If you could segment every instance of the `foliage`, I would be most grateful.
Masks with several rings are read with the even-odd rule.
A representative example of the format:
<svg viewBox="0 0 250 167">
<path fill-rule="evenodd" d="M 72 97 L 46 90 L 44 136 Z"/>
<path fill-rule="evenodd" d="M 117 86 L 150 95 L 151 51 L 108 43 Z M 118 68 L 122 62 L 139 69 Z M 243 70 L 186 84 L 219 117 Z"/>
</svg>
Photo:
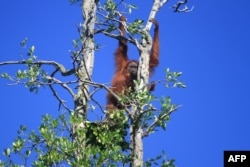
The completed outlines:
<svg viewBox="0 0 250 167">
<path fill-rule="evenodd" d="M 144 22 L 143 20 L 136 19 L 135 21 L 131 23 L 128 27 L 128 31 L 133 34 L 138 34 L 141 32 L 139 30 L 141 29 Z"/>
<path fill-rule="evenodd" d="M 186 88 L 186 86 L 183 82 L 178 80 L 179 78 L 182 74 L 182 72 L 171 72 L 169 68 L 166 69 L 166 74 L 167 84 L 165 86 L 168 88 L 172 86 L 174 87 L 181 88 Z"/>
<path fill-rule="evenodd" d="M 175 167 L 174 162 L 176 161 L 172 159 L 169 160 L 166 155 L 164 151 L 162 151 L 162 154 L 157 156 L 156 158 L 150 158 L 149 160 L 145 161 L 145 167 L 157 166 L 161 165 L 161 167 Z"/>
<path fill-rule="evenodd" d="M 3 153 L 7 160 L 3 162 L 0 162 L 0 166 L 18 166 L 31 164 L 34 166 L 59 166 L 63 165 L 78 166 L 119 166 L 119 164 L 128 165 L 130 161 L 130 157 L 128 153 L 128 143 L 126 140 L 128 124 L 124 110 L 110 115 L 111 120 L 100 122 L 87 122 L 85 129 L 80 129 L 76 132 L 78 137 L 77 140 L 73 140 L 73 136 L 71 126 L 75 124 L 79 124 L 81 121 L 79 117 L 73 113 L 69 116 L 65 113 L 58 116 L 58 118 L 53 118 L 47 114 L 42 117 L 42 121 L 39 127 L 38 133 L 34 131 L 28 131 L 26 126 L 20 126 L 17 137 L 10 148 L 6 148 Z M 145 161 L 145 166 L 157 165 L 161 159 L 161 166 L 173 167 L 174 160 L 168 160 L 164 154 Z M 147 122 L 152 119 L 153 113 L 146 112 L 143 119 L 144 128 L 147 128 Z M 156 125 L 162 127 L 165 122 L 166 121 L 162 120 Z M 83 145 L 86 135 L 87 137 L 86 146 Z M 13 161 L 18 157 L 21 159 L 17 162 Z M 153 132 L 156 129 L 152 128 L 149 132 Z M 35 156 L 35 161 L 31 161 Z M 78 156 L 75 156 L 76 152 Z M 17 163 L 19 162 L 25 162 L 23 163 Z"/>
<path fill-rule="evenodd" d="M 6 148 L 3 153 L 7 159 L 5 162 L 1 162 L 0 166 L 14 166 L 19 164 L 12 160 L 17 158 L 13 155 L 18 155 L 26 167 L 30 163 L 34 166 L 58 166 L 62 165 L 81 166 L 111 166 L 122 162 L 125 164 L 128 160 L 128 156 L 121 151 L 123 146 L 125 151 L 128 146 L 118 144 L 123 144 L 123 135 L 120 135 L 120 128 L 109 127 L 104 123 L 87 123 L 87 124 L 85 129 L 80 129 L 76 132 L 78 136 L 77 141 L 73 141 L 73 138 L 70 126 L 79 122 L 79 117 L 78 119 L 74 113 L 70 117 L 71 122 L 69 124 L 67 114 L 63 113 L 57 118 L 52 118 L 49 114 L 42 116 L 42 122 L 37 133 L 34 131 L 28 132 L 26 126 L 20 126 L 17 137 L 10 148 Z M 85 135 L 87 135 L 88 139 L 85 146 L 81 143 L 84 143 Z M 35 156 L 35 161 L 29 163 L 30 158 Z M 120 126 L 124 126 L 124 122 L 121 121 Z M 116 119 L 120 116 L 116 115 Z M 75 156 L 76 152 L 78 156 Z"/>
<path fill-rule="evenodd" d="M 46 79 L 47 74 L 45 71 L 40 68 L 40 64 L 39 63 L 35 63 L 37 59 L 37 56 L 34 54 L 35 50 L 35 46 L 31 46 L 27 54 L 28 58 L 25 60 L 25 64 L 27 67 L 28 68 L 24 70 L 18 69 L 15 76 L 11 76 L 7 73 L 6 72 L 1 74 L 2 79 L 3 78 L 6 78 L 18 84 L 25 84 L 26 87 L 29 88 L 30 92 L 35 92 L 36 94 L 43 83 L 48 83 L 47 77 Z M 22 46 L 26 45 L 27 39 L 27 38 L 20 43 L 21 45 Z"/>
</svg>

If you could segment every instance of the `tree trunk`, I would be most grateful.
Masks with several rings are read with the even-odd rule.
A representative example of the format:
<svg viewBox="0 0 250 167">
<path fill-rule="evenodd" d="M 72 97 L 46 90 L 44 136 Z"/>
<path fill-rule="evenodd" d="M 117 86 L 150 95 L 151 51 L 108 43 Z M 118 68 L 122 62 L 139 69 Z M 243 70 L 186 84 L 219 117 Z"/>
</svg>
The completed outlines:
<svg viewBox="0 0 250 167">
<path fill-rule="evenodd" d="M 132 125 L 130 131 L 131 129 L 131 140 L 130 147 L 131 151 L 132 161 L 130 165 L 132 167 L 142 167 L 143 163 L 143 146 L 142 135 L 143 131 L 141 127 L 136 127 Z"/>
<path fill-rule="evenodd" d="M 77 96 L 75 99 L 75 113 L 82 117 L 83 119 L 83 124 L 84 126 L 84 121 L 86 118 L 87 111 L 88 107 L 89 93 L 89 85 L 85 84 L 84 80 L 85 81 L 91 81 L 93 67 L 94 59 L 94 30 L 96 15 L 96 0 L 85 0 L 87 1 L 83 1 L 82 8 L 82 12 L 84 20 L 84 22 L 82 30 L 83 31 L 81 35 L 82 49 L 80 52 L 79 58 L 77 58 L 77 65 L 78 63 L 77 71 L 76 73 L 79 79 L 78 91 Z"/>
<path fill-rule="evenodd" d="M 90 96 L 89 89 L 89 85 L 84 81 L 91 81 L 92 76 L 92 72 L 94 60 L 94 30 L 96 15 L 96 6 L 97 1 L 95 0 L 84 0 L 82 6 L 82 12 L 84 20 L 84 23 L 81 28 L 81 39 L 82 47 L 80 51 L 79 50 L 79 55 L 75 58 L 76 64 L 76 74 L 78 78 L 79 82 L 78 87 L 77 94 L 74 99 L 74 110 L 76 115 L 81 118 L 82 122 L 79 124 L 74 124 L 73 127 L 73 138 L 74 142 L 81 142 L 78 144 L 82 145 L 81 149 L 85 147 L 85 143 L 83 140 L 79 140 L 83 137 L 81 136 L 78 138 L 77 130 L 80 128 L 84 128 L 85 126 L 88 107 L 88 103 Z M 79 150 L 75 152 L 75 156 L 78 157 L 77 156 L 81 155 L 82 150 Z"/>
<path fill-rule="evenodd" d="M 130 134 L 130 149 L 132 157 L 131 167 L 142 167 L 143 163 L 143 130 L 141 126 L 141 116 L 143 112 L 139 109 L 141 108 L 137 106 L 133 106 L 131 110 L 131 115 L 132 115 L 131 119 Z M 144 90 L 143 88 L 148 84 L 149 74 L 149 63 L 150 51 L 152 44 L 152 40 L 149 34 L 148 35 L 148 41 L 147 43 L 137 44 L 137 46 L 140 50 L 140 55 L 137 80 L 138 79 L 140 81 L 136 88 L 136 92 L 140 92 Z"/>
</svg>

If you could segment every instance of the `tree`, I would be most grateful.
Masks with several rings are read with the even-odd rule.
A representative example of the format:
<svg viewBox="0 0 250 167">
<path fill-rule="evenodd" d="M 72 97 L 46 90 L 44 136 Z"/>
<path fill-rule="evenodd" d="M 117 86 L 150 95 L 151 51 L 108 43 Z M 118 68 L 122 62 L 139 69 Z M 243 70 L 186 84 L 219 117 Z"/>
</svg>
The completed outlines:
<svg viewBox="0 0 250 167">
<path fill-rule="evenodd" d="M 129 37 L 127 40 L 138 48 L 140 54 L 138 76 L 136 83 L 136 91 L 126 96 L 120 97 L 110 90 L 108 86 L 104 84 L 93 82 L 92 75 L 95 50 L 99 49 L 94 41 L 96 34 L 103 34 L 111 38 L 118 39 L 116 24 L 119 22 L 118 17 L 123 13 L 119 11 L 121 6 L 125 6 L 129 13 L 137 7 L 127 3 L 123 0 L 117 2 L 113 0 L 108 0 L 104 3 L 97 0 L 79 1 L 81 0 L 72 0 L 69 2 L 80 5 L 84 22 L 78 26 L 79 39 L 74 41 L 74 50 L 71 51 L 72 65 L 71 69 L 67 70 L 63 65 L 55 61 L 39 60 L 35 53 L 35 46 L 30 47 L 27 54 L 28 56 L 26 60 L 0 62 L 0 66 L 15 64 L 23 64 L 28 68 L 24 70 L 18 70 L 15 76 L 5 73 L 1 74 L 2 77 L 10 80 L 18 84 L 25 84 L 31 92 L 38 92 L 41 86 L 48 86 L 59 103 L 61 108 L 65 110 L 58 118 L 53 118 L 49 115 L 43 116 L 41 124 L 39 128 L 39 132 L 32 131 L 28 131 L 25 126 L 21 126 L 18 132 L 18 136 L 13 143 L 11 147 L 4 150 L 4 154 L 8 159 L 0 163 L 2 166 L 16 166 L 11 156 L 17 153 L 24 161 L 23 165 L 27 166 L 29 157 L 35 157 L 31 165 L 38 166 L 60 166 L 61 164 L 73 166 L 141 166 L 149 166 L 163 158 L 161 166 L 173 166 L 173 160 L 167 160 L 160 156 L 144 162 L 143 157 L 143 138 L 147 137 L 158 128 L 165 129 L 166 123 L 169 119 L 171 113 L 177 110 L 179 106 L 171 103 L 171 97 L 158 98 L 149 93 L 146 88 L 148 83 L 148 70 L 149 54 L 152 44 L 152 40 L 149 32 L 152 24 L 149 20 L 155 17 L 156 13 L 169 1 L 165 0 L 154 0 L 149 18 L 145 25 L 143 21 L 138 19 L 131 23 L 125 23 Z M 112 94 L 125 104 L 130 104 L 131 107 L 120 110 L 110 114 L 109 119 L 105 119 L 106 111 L 92 96 L 101 89 L 104 89 Z M 183 74 L 180 72 L 171 72 L 168 68 L 166 71 L 166 79 L 157 81 L 156 84 L 163 81 L 167 87 L 186 87 L 178 78 Z M 94 102 L 102 112 L 104 119 L 93 121 L 89 121 L 87 118 L 91 105 L 90 101 Z M 70 108 L 68 104 L 60 95 L 60 91 L 56 89 L 58 85 L 69 93 L 73 100 L 74 107 Z M 187 12 L 191 11 L 186 7 L 187 0 L 176 2 L 173 7 L 175 12 Z M 59 78 L 58 73 L 63 77 L 75 78 L 69 82 Z M 53 67 L 53 71 L 44 71 L 43 66 L 49 66 Z M 27 38 L 20 43 L 23 46 L 27 45 Z M 138 36 L 142 38 L 139 41 Z M 159 109 L 155 106 L 160 106 Z M 73 89 L 77 87 L 76 91 Z"/>
</svg>

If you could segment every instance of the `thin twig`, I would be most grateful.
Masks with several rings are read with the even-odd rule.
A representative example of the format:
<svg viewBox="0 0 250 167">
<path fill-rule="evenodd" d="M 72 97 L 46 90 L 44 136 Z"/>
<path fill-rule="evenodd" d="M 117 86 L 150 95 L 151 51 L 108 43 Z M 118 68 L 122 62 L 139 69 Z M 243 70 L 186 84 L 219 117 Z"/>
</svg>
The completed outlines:
<svg viewBox="0 0 250 167">
<path fill-rule="evenodd" d="M 57 84 L 61 85 L 62 87 L 68 91 L 73 98 L 75 97 L 75 94 L 71 88 L 69 87 L 68 86 L 66 83 L 62 82 L 59 80 L 58 79 L 47 76 L 46 78 L 51 81 L 52 81 Z"/>
<path fill-rule="evenodd" d="M 178 1 L 176 5 L 173 6 L 174 10 L 174 12 L 191 12 L 193 10 L 194 6 L 193 5 L 191 9 L 189 9 L 185 4 L 189 1 L 188 0 L 184 0 L 182 1 Z M 181 5 L 182 7 L 184 4 L 185 6 L 181 9 Z"/>
<path fill-rule="evenodd" d="M 172 107 L 168 112 L 157 117 L 153 123 L 150 124 L 152 125 L 149 125 L 145 131 L 143 133 L 142 137 L 148 136 L 151 131 L 157 126 L 157 123 L 163 119 L 168 116 L 173 112 L 177 110 L 177 109 L 181 107 L 182 106 L 178 106 L 176 107 Z"/>
<path fill-rule="evenodd" d="M 57 110 L 60 110 L 60 105 L 61 105 L 70 113 L 72 113 L 74 111 L 72 110 L 66 105 L 64 100 L 61 98 L 59 96 L 55 90 L 54 89 L 52 85 L 49 85 L 49 87 L 53 93 L 53 94 L 59 102 L 59 109 Z"/>
</svg>

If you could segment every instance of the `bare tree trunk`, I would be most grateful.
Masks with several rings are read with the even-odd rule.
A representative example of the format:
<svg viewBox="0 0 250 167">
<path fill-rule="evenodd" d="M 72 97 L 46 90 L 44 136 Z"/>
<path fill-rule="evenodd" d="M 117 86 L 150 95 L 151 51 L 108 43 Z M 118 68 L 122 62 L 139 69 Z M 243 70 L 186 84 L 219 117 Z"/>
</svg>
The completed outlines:
<svg viewBox="0 0 250 167">
<path fill-rule="evenodd" d="M 136 124 L 140 122 L 133 122 L 131 123 L 130 132 L 130 138 L 131 136 L 130 143 L 130 147 L 132 159 L 132 161 L 130 165 L 132 167 L 141 167 L 143 164 L 143 144 L 142 137 L 143 131 L 141 126 L 140 125 L 136 126 L 138 125 Z"/>
<path fill-rule="evenodd" d="M 88 105 L 89 95 L 89 85 L 86 85 L 84 81 L 91 81 L 93 67 L 94 59 L 94 30 L 96 15 L 96 0 L 84 0 L 82 6 L 82 13 L 84 18 L 83 31 L 81 35 L 82 49 L 80 53 L 79 58 L 77 58 L 77 65 L 78 63 L 77 71 L 76 73 L 79 79 L 78 92 L 77 96 L 75 99 L 75 112 L 80 116 L 83 118 L 83 124 L 86 117 Z"/>
<path fill-rule="evenodd" d="M 133 106 L 131 110 L 131 117 L 130 138 L 130 149 L 132 157 L 132 160 L 131 167 L 141 167 L 143 164 L 143 130 L 141 126 L 141 116 L 143 112 L 140 107 L 141 106 Z M 148 31 L 145 31 L 145 34 L 147 34 L 147 42 L 144 38 L 142 41 L 142 44 L 137 43 L 137 46 L 140 51 L 140 57 L 137 78 L 139 82 L 139 83 L 136 88 L 136 91 L 139 92 L 144 91 L 144 87 L 148 84 L 149 74 L 149 64 L 150 50 L 152 46 L 152 39 Z"/>
<path fill-rule="evenodd" d="M 79 50 L 79 55 L 75 58 L 76 64 L 76 74 L 79 80 L 78 85 L 78 90 L 77 94 L 74 99 L 75 110 L 75 114 L 82 119 L 82 123 L 73 125 L 73 137 L 75 142 L 79 142 L 80 145 L 82 145 L 81 149 L 85 147 L 85 143 L 84 139 L 82 140 L 77 140 L 82 138 L 81 135 L 78 139 L 77 134 L 77 130 L 80 128 L 84 128 L 85 126 L 88 107 L 88 103 L 90 96 L 89 89 L 89 85 L 85 83 L 87 82 L 85 81 L 91 81 L 94 59 L 94 30 L 96 15 L 96 6 L 97 0 L 84 0 L 82 6 L 82 12 L 84 20 L 84 23 L 81 28 L 81 39 L 82 47 L 80 51 Z M 82 150 L 79 150 L 75 152 L 75 156 L 78 157 L 77 156 L 81 155 Z"/>
</svg>

